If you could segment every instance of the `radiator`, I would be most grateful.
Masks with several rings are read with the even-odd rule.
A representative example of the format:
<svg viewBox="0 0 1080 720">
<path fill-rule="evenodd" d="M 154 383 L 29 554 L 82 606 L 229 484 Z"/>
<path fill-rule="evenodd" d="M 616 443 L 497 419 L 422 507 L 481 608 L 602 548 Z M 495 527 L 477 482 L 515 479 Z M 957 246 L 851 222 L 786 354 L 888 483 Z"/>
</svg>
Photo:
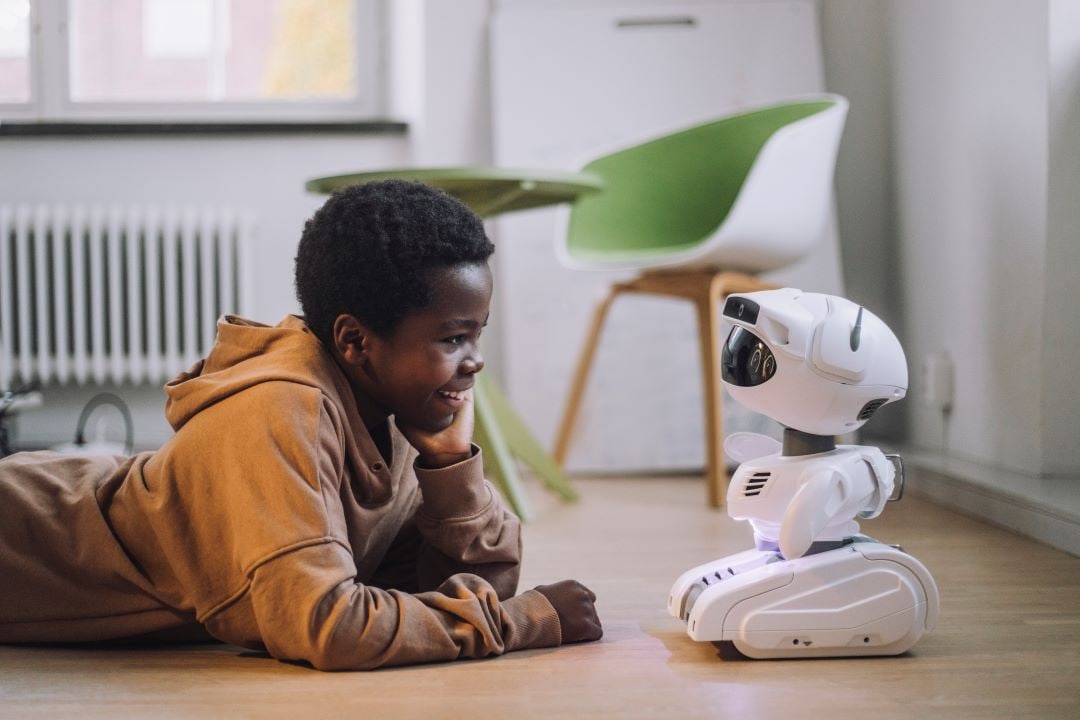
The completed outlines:
<svg viewBox="0 0 1080 720">
<path fill-rule="evenodd" d="M 0 392 L 21 384 L 162 383 L 203 357 L 215 339 L 217 318 L 224 313 L 246 314 L 251 306 L 248 253 L 255 223 L 248 214 L 227 209 L 58 205 L 0 206 Z"/>
</svg>

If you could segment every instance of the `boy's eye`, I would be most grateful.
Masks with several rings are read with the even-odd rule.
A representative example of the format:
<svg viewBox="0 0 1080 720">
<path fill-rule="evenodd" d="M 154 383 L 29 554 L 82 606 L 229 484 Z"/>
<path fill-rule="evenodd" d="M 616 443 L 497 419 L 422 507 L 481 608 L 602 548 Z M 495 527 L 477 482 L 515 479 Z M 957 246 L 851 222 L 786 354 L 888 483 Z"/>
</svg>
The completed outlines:
<svg viewBox="0 0 1080 720">
<path fill-rule="evenodd" d="M 465 343 L 466 339 L 466 335 L 458 335 L 445 338 L 443 342 L 450 344 L 450 345 L 459 346 Z"/>
</svg>

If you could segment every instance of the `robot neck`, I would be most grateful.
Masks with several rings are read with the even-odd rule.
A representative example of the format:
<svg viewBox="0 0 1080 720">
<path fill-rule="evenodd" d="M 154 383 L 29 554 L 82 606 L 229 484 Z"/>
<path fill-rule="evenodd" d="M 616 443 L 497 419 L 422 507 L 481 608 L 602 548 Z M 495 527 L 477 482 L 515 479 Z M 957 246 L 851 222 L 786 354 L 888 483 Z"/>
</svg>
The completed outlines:
<svg viewBox="0 0 1080 720">
<path fill-rule="evenodd" d="M 791 428 L 784 428 L 783 435 L 782 456 L 789 457 L 816 454 L 830 451 L 836 448 L 835 436 L 814 435 Z"/>
</svg>

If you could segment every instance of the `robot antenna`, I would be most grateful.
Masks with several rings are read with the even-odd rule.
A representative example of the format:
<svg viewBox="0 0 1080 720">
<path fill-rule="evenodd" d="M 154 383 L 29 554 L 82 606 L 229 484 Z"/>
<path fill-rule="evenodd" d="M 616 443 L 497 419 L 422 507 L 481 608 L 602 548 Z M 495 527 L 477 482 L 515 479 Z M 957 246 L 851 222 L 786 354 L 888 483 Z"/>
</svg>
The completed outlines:
<svg viewBox="0 0 1080 720">
<path fill-rule="evenodd" d="M 852 352 L 856 352 L 859 348 L 861 340 L 861 335 L 863 312 L 864 309 L 861 305 L 858 310 L 856 321 L 850 336 L 849 345 Z"/>
</svg>

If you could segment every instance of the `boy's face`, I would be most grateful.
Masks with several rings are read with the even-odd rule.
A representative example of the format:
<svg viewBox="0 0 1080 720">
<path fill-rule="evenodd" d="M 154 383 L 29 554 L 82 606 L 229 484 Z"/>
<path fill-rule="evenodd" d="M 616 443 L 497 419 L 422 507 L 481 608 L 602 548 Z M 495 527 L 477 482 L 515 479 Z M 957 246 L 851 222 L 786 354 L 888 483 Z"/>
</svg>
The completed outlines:
<svg viewBox="0 0 1080 720">
<path fill-rule="evenodd" d="M 432 270 L 428 278 L 432 292 L 432 301 L 427 307 L 410 311 L 391 334 L 383 337 L 369 333 L 364 336 L 363 349 L 359 362 L 349 365 L 351 379 L 365 397 L 360 398 L 363 413 L 365 400 L 376 404 L 374 415 L 394 414 L 398 425 L 409 425 L 434 433 L 449 426 L 464 401 L 459 394 L 473 386 L 474 375 L 485 365 L 477 342 L 487 321 L 492 291 L 492 275 L 486 263 L 468 263 Z"/>
</svg>

